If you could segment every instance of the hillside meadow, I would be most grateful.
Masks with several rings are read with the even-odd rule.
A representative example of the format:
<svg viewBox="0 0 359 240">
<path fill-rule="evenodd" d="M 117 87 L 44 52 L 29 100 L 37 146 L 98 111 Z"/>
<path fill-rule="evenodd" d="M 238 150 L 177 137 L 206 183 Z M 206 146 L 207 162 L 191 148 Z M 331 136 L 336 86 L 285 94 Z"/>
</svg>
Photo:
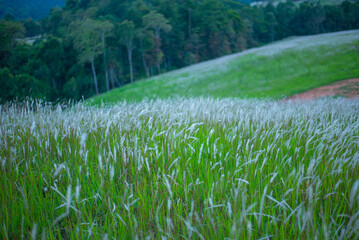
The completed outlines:
<svg viewBox="0 0 359 240">
<path fill-rule="evenodd" d="M 294 37 L 257 48 L 194 65 L 130 84 L 125 86 L 94 97 L 88 100 L 94 104 L 106 103 L 111 104 L 121 101 L 139 101 L 143 99 L 164 99 L 174 97 L 212 97 L 217 98 L 236 97 L 248 99 L 253 98 L 281 99 L 296 94 L 340 80 L 359 77 L 359 30 L 347 31 L 300 37 Z"/>
<path fill-rule="evenodd" d="M 125 102 L 101 108 L 87 105 L 83 103 L 56 105 L 30 100 L 23 102 L 0 105 L 0 239 L 359 239 L 359 100 L 325 98 L 306 102 L 201 98 L 178 98 Z"/>
<path fill-rule="evenodd" d="M 287 96 L 343 79 L 359 77 L 359 30 L 311 36 L 295 37 L 251 50 L 190 66 L 116 89 L 83 102 L 54 104 L 33 99 L 0 104 L 0 239 L 359 239 L 359 99 L 325 98 L 308 101 L 281 100 Z"/>
</svg>

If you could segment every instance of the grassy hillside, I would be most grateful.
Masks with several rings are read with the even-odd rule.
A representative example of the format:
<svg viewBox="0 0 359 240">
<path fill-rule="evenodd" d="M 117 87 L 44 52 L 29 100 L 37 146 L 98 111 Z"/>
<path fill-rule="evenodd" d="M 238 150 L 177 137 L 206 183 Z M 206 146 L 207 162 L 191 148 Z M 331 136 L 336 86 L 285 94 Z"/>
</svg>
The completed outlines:
<svg viewBox="0 0 359 240">
<path fill-rule="evenodd" d="M 164 98 L 181 96 L 188 97 L 206 96 L 217 97 L 262 98 L 278 99 L 347 78 L 359 77 L 359 30 L 291 38 L 268 45 L 191 66 L 164 74 L 145 80 L 139 81 L 121 88 L 116 89 L 93 98 L 93 103 L 97 104 L 101 102 L 110 103 L 126 100 L 140 100 L 146 98 Z"/>
<path fill-rule="evenodd" d="M 282 0 L 272 1 L 268 0 L 270 1 L 251 1 L 251 5 L 253 6 L 255 5 L 265 7 L 269 2 L 276 6 L 280 3 L 283 3 L 287 1 L 288 0 Z M 318 2 L 323 5 L 339 5 L 345 0 L 319 0 L 316 2 Z M 306 0 L 296 0 L 292 2 L 299 6 L 301 4 L 304 2 L 308 1 Z"/>
</svg>

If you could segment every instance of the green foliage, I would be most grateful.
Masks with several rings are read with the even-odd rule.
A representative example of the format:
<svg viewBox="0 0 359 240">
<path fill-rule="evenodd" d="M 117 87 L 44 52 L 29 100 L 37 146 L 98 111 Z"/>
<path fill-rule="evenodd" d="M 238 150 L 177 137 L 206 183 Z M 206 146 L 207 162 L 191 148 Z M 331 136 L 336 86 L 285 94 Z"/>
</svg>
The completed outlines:
<svg viewBox="0 0 359 240">
<path fill-rule="evenodd" d="M 299 8 L 296 12 L 292 21 L 295 31 L 296 32 L 301 35 L 308 34 L 317 34 L 321 32 L 322 23 L 324 22 L 325 18 L 325 13 L 323 7 L 318 3 L 314 3 L 309 1 L 301 4 Z"/>
<path fill-rule="evenodd" d="M 22 24 L 17 22 L 10 21 L 4 20 L 0 20 L 0 65 L 5 65 L 6 63 L 5 62 L 7 58 L 11 53 L 12 48 L 14 47 L 16 43 L 14 39 L 19 38 L 24 35 L 25 30 Z"/>
<path fill-rule="evenodd" d="M 155 32 L 156 37 L 158 37 L 159 39 L 161 31 L 166 32 L 167 32 L 171 31 L 172 27 L 169 23 L 168 25 L 168 20 L 161 14 L 154 11 L 151 11 L 151 12 L 144 16 L 143 19 L 144 27 L 149 29 L 153 29 Z"/>
<path fill-rule="evenodd" d="M 91 58 L 92 59 L 101 54 L 103 50 L 101 44 L 101 34 L 110 32 L 113 27 L 111 23 L 107 21 L 99 21 L 87 18 L 85 20 L 81 21 L 74 22 L 68 27 L 72 30 L 71 35 L 74 40 L 74 45 L 75 49 L 79 52 L 79 62 L 82 63 L 91 62 Z"/>
<path fill-rule="evenodd" d="M 133 63 L 132 56 L 134 48 L 134 39 L 136 35 L 136 29 L 134 23 L 130 21 L 125 20 L 119 24 L 117 29 L 119 37 L 120 43 L 126 46 L 129 61 L 130 71 L 130 76 L 131 84 L 134 80 L 133 71 Z"/>
<path fill-rule="evenodd" d="M 14 97 L 13 96 L 11 91 L 14 86 L 14 76 L 13 76 L 8 68 L 3 68 L 5 69 L 0 69 L 0 87 L 1 85 L 0 92 L 1 100 L 10 100 Z"/>
<path fill-rule="evenodd" d="M 129 45 L 130 42 L 133 42 L 134 37 L 135 39 L 136 31 L 135 26 L 133 22 L 125 20 L 125 21 L 122 22 L 118 24 L 118 28 L 117 29 L 120 40 L 120 42 L 124 43 L 125 45 Z"/>
<path fill-rule="evenodd" d="M 30 76 L 27 74 L 21 74 L 15 76 L 13 84 L 14 88 L 12 90 L 13 96 L 18 99 L 24 99 L 25 97 L 36 98 L 41 98 L 46 97 L 42 94 L 48 92 L 48 90 L 43 88 L 46 86 L 42 86 L 40 82 L 36 79 L 34 77 Z"/>
<path fill-rule="evenodd" d="M 64 70 L 65 55 L 63 47 L 61 41 L 58 39 L 50 36 L 46 41 L 41 42 L 39 46 L 37 51 L 38 59 L 42 61 L 42 64 L 46 65 L 49 70 L 49 77 L 51 80 L 51 84 L 54 89 L 61 90 L 64 83 L 64 77 L 65 68 Z"/>
<path fill-rule="evenodd" d="M 29 37 L 38 36 L 42 34 L 43 32 L 43 30 L 40 23 L 38 22 L 36 22 L 31 19 L 27 19 L 23 24 L 25 29 L 26 29 L 25 37 Z"/>
<path fill-rule="evenodd" d="M 7 101 L 15 99 L 22 100 L 27 97 L 36 98 L 42 98 L 47 97 L 42 94 L 48 92 L 48 89 L 46 89 L 46 86 L 42 85 L 40 81 L 31 76 L 27 74 L 13 75 L 8 68 L 0 69 L 0 83 L 1 89 L 0 93 L 1 99 L 0 97 L 0 102 Z"/>
</svg>

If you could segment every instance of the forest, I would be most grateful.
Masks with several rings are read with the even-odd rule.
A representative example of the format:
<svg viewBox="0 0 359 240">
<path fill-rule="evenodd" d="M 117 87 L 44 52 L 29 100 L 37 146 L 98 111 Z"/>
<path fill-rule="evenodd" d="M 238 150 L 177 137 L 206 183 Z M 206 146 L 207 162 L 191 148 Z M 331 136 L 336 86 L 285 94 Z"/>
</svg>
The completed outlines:
<svg viewBox="0 0 359 240">
<path fill-rule="evenodd" d="M 291 1 L 284 2 L 274 5 L 270 3 L 263 7 L 252 7 L 247 4 L 232 0 L 66 0 L 64 8 L 53 8 L 48 16 L 39 20 L 17 20 L 9 14 L 0 21 L 0 100 L 6 101 L 28 97 L 43 98 L 49 101 L 68 99 L 78 100 L 90 97 L 133 82 L 199 62 L 238 52 L 292 36 L 315 34 L 359 28 L 359 1 L 345 1 L 337 5 L 326 5 L 313 1 L 306 1 L 299 4 Z"/>
</svg>

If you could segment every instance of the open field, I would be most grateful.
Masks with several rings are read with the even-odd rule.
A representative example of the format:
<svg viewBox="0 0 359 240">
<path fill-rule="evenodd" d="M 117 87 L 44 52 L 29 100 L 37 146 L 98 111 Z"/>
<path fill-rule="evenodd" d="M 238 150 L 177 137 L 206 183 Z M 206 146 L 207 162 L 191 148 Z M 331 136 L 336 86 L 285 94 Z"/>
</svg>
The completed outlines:
<svg viewBox="0 0 359 240">
<path fill-rule="evenodd" d="M 304 102 L 283 102 L 250 100 L 201 98 L 181 99 L 146 101 L 135 103 L 125 103 L 103 108 L 89 107 L 82 104 L 67 106 L 53 106 L 29 101 L 22 104 L 0 105 L 0 217 L 0 239 L 235 239 L 359 239 L 359 100 L 338 99 L 322 99 Z"/>
<path fill-rule="evenodd" d="M 98 105 L 102 101 L 106 103 L 112 103 L 125 100 L 140 100 L 145 98 L 154 99 L 159 98 L 164 99 L 170 97 L 216 97 L 263 98 L 280 99 L 340 80 L 359 77 L 359 30 L 348 31 L 301 37 L 295 37 L 257 48 L 194 65 L 131 84 L 111 91 L 93 98 L 93 103 Z"/>
</svg>

